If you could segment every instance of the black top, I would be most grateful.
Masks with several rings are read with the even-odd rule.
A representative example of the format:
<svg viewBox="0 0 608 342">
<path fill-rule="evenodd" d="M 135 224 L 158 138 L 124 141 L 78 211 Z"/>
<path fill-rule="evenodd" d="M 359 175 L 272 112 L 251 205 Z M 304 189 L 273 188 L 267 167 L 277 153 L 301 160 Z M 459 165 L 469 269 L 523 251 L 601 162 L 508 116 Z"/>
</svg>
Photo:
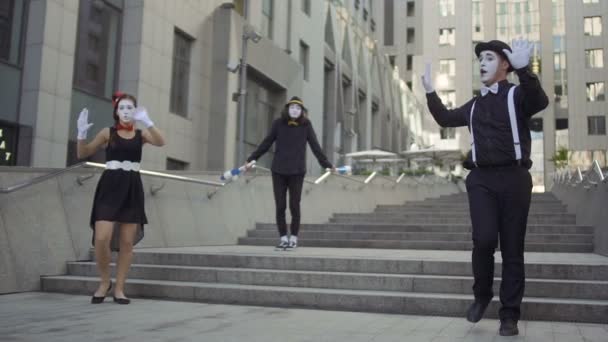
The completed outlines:
<svg viewBox="0 0 608 342">
<path fill-rule="evenodd" d="M 110 136 L 108 144 L 105 151 L 106 153 L 106 160 L 110 161 L 114 160 L 119 161 L 141 162 L 142 156 L 143 139 L 141 130 L 137 129 L 136 128 L 134 137 L 130 139 L 126 139 L 119 136 L 115 127 L 110 127 Z"/>
<path fill-rule="evenodd" d="M 497 95 L 490 92 L 485 96 L 479 96 L 475 97 L 459 108 L 448 110 L 435 92 L 427 94 L 428 107 L 436 122 L 443 127 L 452 127 L 469 126 L 471 108 L 474 102 L 473 127 L 475 142 L 477 162 L 479 166 L 496 166 L 512 164 L 516 159 L 515 151 L 508 110 L 508 90 L 514 85 L 503 79 L 499 84 L 499 89 Z M 536 75 L 527 68 L 516 70 L 521 85 L 514 90 L 514 102 L 524 165 L 530 165 L 531 136 L 529 126 L 529 121 L 532 116 L 548 106 L 549 101 Z M 472 164 L 472 156 L 469 150 L 465 167 Z"/>
<path fill-rule="evenodd" d="M 306 143 L 308 142 L 312 150 L 320 165 L 324 168 L 331 168 L 332 164 L 328 160 L 319 144 L 310 120 L 299 120 L 299 122 L 289 121 L 282 118 L 274 120 L 269 133 L 259 146 L 250 156 L 246 162 L 259 159 L 271 146 L 275 142 L 276 149 L 271 168 L 272 172 L 285 175 L 302 175 L 306 173 Z"/>
</svg>

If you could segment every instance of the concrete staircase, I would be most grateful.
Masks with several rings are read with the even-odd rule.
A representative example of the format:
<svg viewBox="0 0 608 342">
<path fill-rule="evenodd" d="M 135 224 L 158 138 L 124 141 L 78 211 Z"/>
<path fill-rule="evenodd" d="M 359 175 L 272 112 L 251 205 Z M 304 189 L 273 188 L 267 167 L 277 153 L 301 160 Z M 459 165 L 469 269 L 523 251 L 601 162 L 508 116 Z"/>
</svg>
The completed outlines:
<svg viewBox="0 0 608 342">
<path fill-rule="evenodd" d="M 167 249 L 141 249 L 136 251 L 127 290 L 130 296 L 221 303 L 408 314 L 462 316 L 471 301 L 470 225 L 468 221 L 466 198 L 462 195 L 452 195 L 437 199 L 397 206 L 380 206 L 371 214 L 338 214 L 327 224 L 303 226 L 300 241 L 302 248 L 292 252 L 275 252 L 272 247 L 277 241 L 275 227 L 269 224 L 260 224 L 240 241 L 241 245 L 220 247 L 190 247 Z M 608 323 L 608 258 L 592 254 L 591 227 L 576 226 L 574 217 L 562 213 L 565 208 L 550 195 L 535 195 L 531 217 L 538 221 L 529 225 L 528 248 L 543 252 L 526 252 L 526 295 L 522 309 L 523 319 Z M 43 277 L 42 286 L 45 291 L 90 294 L 96 289 L 98 280 L 94 262 L 69 262 L 67 275 Z M 496 317 L 498 303 L 496 298 L 487 312 L 487 317 Z M 500 258 L 497 252 L 496 276 L 500 276 Z M 500 281 L 498 277 L 494 288 L 497 295 Z M 312 246 L 360 248 L 320 248 Z"/>
<path fill-rule="evenodd" d="M 347 214 L 335 214 L 327 224 L 303 224 L 299 238 L 300 246 L 359 248 L 420 249 L 445 250 L 472 250 L 471 230 L 468 203 L 465 195 L 459 194 L 400 206 L 379 206 L 373 213 Z M 543 194 L 535 194 L 529 216 L 526 243 L 526 251 L 537 252 L 554 252 L 585 253 L 593 251 L 593 231 L 592 227 L 576 226 L 576 216 L 566 213 L 566 208 L 551 195 Z M 239 239 L 239 244 L 272 246 L 277 243 L 276 225 L 260 223 L 254 230 L 249 231 L 247 237 Z"/>
</svg>

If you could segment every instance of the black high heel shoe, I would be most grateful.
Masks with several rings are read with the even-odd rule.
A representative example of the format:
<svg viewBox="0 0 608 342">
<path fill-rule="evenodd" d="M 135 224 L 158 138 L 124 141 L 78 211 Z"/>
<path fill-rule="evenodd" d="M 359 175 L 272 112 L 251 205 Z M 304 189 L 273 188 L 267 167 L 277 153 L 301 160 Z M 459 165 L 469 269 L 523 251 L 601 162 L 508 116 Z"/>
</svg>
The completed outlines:
<svg viewBox="0 0 608 342">
<path fill-rule="evenodd" d="M 131 300 L 127 298 L 118 298 L 114 296 L 113 299 L 115 303 L 123 305 L 127 305 L 130 304 Z"/>
<path fill-rule="evenodd" d="M 105 298 L 110 291 L 112 287 L 112 282 L 110 282 L 110 285 L 106 291 L 106 294 L 103 296 L 98 297 L 94 295 L 92 296 L 91 300 L 91 304 L 100 304 L 104 302 Z"/>
</svg>

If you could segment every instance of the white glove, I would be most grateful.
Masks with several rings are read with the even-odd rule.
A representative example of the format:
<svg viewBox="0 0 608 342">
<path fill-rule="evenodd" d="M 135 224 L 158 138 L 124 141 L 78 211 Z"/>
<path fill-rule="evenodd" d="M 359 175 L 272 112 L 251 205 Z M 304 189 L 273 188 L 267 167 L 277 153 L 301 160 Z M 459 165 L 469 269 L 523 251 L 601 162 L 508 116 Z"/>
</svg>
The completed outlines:
<svg viewBox="0 0 608 342">
<path fill-rule="evenodd" d="M 144 107 L 137 107 L 133 116 L 133 118 L 137 121 L 142 122 L 146 128 L 150 128 L 151 127 L 155 125 L 149 117 L 147 111 Z"/>
<path fill-rule="evenodd" d="M 421 78 L 422 80 L 422 84 L 426 92 L 427 93 L 431 93 L 435 91 L 432 83 L 431 74 L 431 64 L 427 62 L 425 65 L 425 69 L 424 73 Z"/>
<path fill-rule="evenodd" d="M 77 120 L 77 128 L 78 132 L 77 137 L 78 140 L 86 140 L 87 136 L 87 133 L 91 126 L 93 126 L 93 123 L 88 123 L 88 110 L 89 109 L 85 108 L 80 112 L 78 119 Z"/>
<path fill-rule="evenodd" d="M 512 52 L 504 48 L 503 51 L 508 58 L 511 65 L 514 69 L 520 69 L 525 67 L 529 64 L 530 56 L 532 52 L 534 45 L 529 43 L 528 40 L 523 39 L 513 40 L 512 47 Z"/>
</svg>

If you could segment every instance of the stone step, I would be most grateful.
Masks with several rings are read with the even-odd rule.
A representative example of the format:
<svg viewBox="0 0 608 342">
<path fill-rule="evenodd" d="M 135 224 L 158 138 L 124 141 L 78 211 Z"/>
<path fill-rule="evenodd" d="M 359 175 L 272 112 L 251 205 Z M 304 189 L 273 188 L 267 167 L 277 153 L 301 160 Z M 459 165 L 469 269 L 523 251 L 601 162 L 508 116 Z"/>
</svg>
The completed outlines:
<svg viewBox="0 0 608 342">
<path fill-rule="evenodd" d="M 470 233 L 454 233 L 432 232 L 386 232 L 364 231 L 357 232 L 347 231 L 335 231 L 331 232 L 315 230 L 300 230 L 299 237 L 302 241 L 326 239 L 335 240 L 382 240 L 423 241 L 471 241 L 472 238 Z M 526 234 L 526 241 L 530 243 L 561 243 L 584 244 L 593 244 L 593 235 L 589 234 Z M 246 237 L 257 238 L 277 238 L 277 231 L 264 230 L 250 230 Z"/>
<path fill-rule="evenodd" d="M 402 212 L 384 213 L 375 212 L 367 213 L 336 213 L 332 216 L 335 218 L 408 218 L 415 218 L 433 216 L 433 217 L 452 218 L 457 219 L 470 217 L 470 213 L 466 212 L 442 212 L 421 211 L 417 212 L 408 212 L 400 213 Z M 575 221 L 577 216 L 573 214 L 553 213 L 529 213 L 528 219 L 536 219 L 540 220 L 547 219 L 553 219 L 561 221 Z"/>
<path fill-rule="evenodd" d="M 405 223 L 410 224 L 470 224 L 470 218 L 466 216 L 455 217 L 443 216 L 422 216 L 418 215 L 414 216 L 409 216 L 405 215 L 401 216 L 372 215 L 364 216 L 345 216 L 333 217 L 329 219 L 329 223 L 356 224 L 383 223 L 390 224 L 388 223 L 401 224 Z M 539 218 L 532 216 L 528 218 L 528 224 L 545 225 L 553 224 L 568 225 L 576 224 L 576 220 L 574 217 L 566 219 L 549 217 L 543 218 Z"/>
<path fill-rule="evenodd" d="M 472 241 L 425 241 L 379 240 L 354 240 L 318 239 L 303 239 L 297 240 L 300 246 L 317 247 L 360 248 L 397 249 L 419 249 L 442 250 L 472 250 Z M 526 242 L 525 250 L 532 252 L 550 252 L 573 253 L 589 253 L 593 251 L 593 244 L 561 243 L 538 243 Z M 238 243 L 242 245 L 267 246 L 275 246 L 278 242 L 278 238 L 254 238 L 246 237 L 244 238 L 239 238 Z"/>
<path fill-rule="evenodd" d="M 473 280 L 472 276 L 445 276 L 431 275 L 333 272 L 278 270 L 243 268 L 234 268 L 133 264 L 129 272 L 130 278 L 152 280 L 195 282 L 252 285 L 339 289 L 358 290 L 468 294 L 472 291 Z M 539 279 L 527 278 L 526 283 L 526 296 L 554 298 L 570 298 L 608 300 L 608 281 L 563 280 L 559 279 Z M 68 275 L 73 276 L 96 277 L 98 273 L 94 262 L 73 262 L 68 264 Z M 500 277 L 494 281 L 494 292 L 499 294 L 500 282 Z M 111 264 L 112 274 L 115 274 L 115 264 Z"/>
<path fill-rule="evenodd" d="M 125 291 L 132 297 L 156 298 L 214 303 L 284 307 L 294 307 L 336 310 L 405 314 L 455 316 L 462 317 L 472 300 L 472 295 L 381 291 L 350 290 L 250 285 L 215 283 L 189 282 L 151 280 L 129 278 Z M 597 323 L 606 323 L 608 315 L 608 301 L 599 300 L 525 297 L 522 306 L 522 320 L 543 320 Z M 42 277 L 42 287 L 44 291 L 85 294 L 89 295 L 95 291 L 98 285 L 98 277 L 58 276 Z M 490 318 L 496 316 L 499 302 L 495 299 L 485 315 Z"/>
<path fill-rule="evenodd" d="M 174 265 L 208 267 L 239 268 L 335 272 L 401 274 L 470 276 L 472 268 L 469 252 L 442 252 L 423 250 L 400 251 L 370 250 L 359 251 L 355 250 L 317 249 L 305 248 L 290 252 L 275 252 L 273 247 L 262 248 L 251 247 L 256 249 L 253 253 L 239 252 L 222 253 L 186 252 L 149 252 L 145 250 L 137 250 L 133 257 L 133 264 L 160 265 Z M 533 256 L 527 256 L 525 266 L 526 276 L 530 278 L 573 280 L 608 280 L 608 264 L 603 263 L 577 262 L 582 254 L 552 254 L 544 255 L 537 253 Z M 500 253 L 496 252 L 495 276 L 501 275 Z M 239 251 L 245 246 L 233 246 Z M 408 256 L 401 256 L 406 252 Z M 93 260 L 95 255 L 91 254 Z"/>
<path fill-rule="evenodd" d="M 327 223 L 321 224 L 301 224 L 301 231 L 350 231 L 355 232 L 359 231 L 382 232 L 434 232 L 457 233 L 471 233 L 472 229 L 471 224 L 383 224 L 379 223 L 371 224 L 359 224 L 355 223 L 349 224 Z M 586 226 L 566 225 L 528 225 L 527 230 L 527 234 L 593 234 L 594 230 L 593 227 Z M 273 223 L 256 223 L 255 230 L 270 230 L 276 232 L 278 227 Z"/>
<path fill-rule="evenodd" d="M 448 213 L 469 213 L 469 206 L 455 206 L 436 206 L 412 205 L 410 206 L 402 206 L 391 208 L 377 207 L 373 212 L 380 213 L 406 213 L 412 212 L 443 213 L 447 212 Z M 549 213 L 566 213 L 567 211 L 565 207 L 530 207 L 530 213 L 536 214 Z"/>
</svg>

